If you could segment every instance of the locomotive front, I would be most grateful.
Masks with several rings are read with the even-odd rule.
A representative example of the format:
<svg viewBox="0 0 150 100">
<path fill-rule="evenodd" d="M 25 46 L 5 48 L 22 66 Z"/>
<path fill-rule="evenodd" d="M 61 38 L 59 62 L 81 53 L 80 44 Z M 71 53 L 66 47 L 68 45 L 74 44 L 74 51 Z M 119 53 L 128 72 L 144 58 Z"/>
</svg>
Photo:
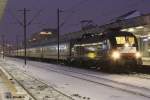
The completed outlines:
<svg viewBox="0 0 150 100">
<path fill-rule="evenodd" d="M 117 32 L 119 33 L 115 33 L 112 37 L 111 35 L 112 49 L 110 53 L 110 57 L 113 63 L 117 64 L 126 65 L 126 64 L 131 65 L 141 65 L 142 63 L 141 57 L 142 57 L 141 53 L 139 51 L 137 39 L 132 33 L 126 32 Z"/>
</svg>

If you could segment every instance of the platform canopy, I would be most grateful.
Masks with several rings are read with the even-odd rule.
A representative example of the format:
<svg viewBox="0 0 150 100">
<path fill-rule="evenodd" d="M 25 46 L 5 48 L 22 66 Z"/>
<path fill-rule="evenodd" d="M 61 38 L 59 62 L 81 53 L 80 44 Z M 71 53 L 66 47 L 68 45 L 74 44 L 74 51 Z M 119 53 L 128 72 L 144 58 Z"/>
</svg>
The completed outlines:
<svg viewBox="0 0 150 100">
<path fill-rule="evenodd" d="M 1 21 L 4 11 L 5 8 L 8 0 L 0 0 L 0 21 Z"/>
</svg>

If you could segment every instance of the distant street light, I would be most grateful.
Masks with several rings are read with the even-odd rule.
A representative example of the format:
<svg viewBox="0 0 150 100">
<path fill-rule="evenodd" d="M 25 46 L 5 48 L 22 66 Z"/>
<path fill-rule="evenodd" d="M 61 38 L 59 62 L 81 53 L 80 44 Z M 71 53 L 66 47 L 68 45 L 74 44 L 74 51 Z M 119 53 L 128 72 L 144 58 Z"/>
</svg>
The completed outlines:
<svg viewBox="0 0 150 100">
<path fill-rule="evenodd" d="M 31 39 L 34 41 L 37 39 L 35 38 Z"/>
<path fill-rule="evenodd" d="M 4 52 L 5 48 L 5 36 L 3 35 L 1 36 L 2 40 L 2 52 L 1 52 L 3 56 L 3 60 L 4 59 L 4 55 L 6 54 L 4 54 L 5 50 Z"/>
</svg>

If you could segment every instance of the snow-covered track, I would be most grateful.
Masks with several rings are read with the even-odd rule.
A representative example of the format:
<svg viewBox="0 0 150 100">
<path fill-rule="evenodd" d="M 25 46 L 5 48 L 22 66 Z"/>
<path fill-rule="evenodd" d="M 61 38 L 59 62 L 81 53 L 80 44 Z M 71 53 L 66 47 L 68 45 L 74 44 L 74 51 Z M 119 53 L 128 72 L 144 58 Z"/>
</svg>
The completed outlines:
<svg viewBox="0 0 150 100">
<path fill-rule="evenodd" d="M 132 95 L 138 96 L 142 96 L 148 98 L 149 100 L 150 96 L 150 87 L 148 86 L 149 82 L 149 80 L 145 83 L 143 83 L 148 85 L 142 85 L 134 84 L 135 80 L 130 80 L 124 81 L 124 79 L 129 77 L 129 78 L 133 79 L 140 80 L 139 83 L 141 82 L 145 82 L 143 80 L 132 76 L 126 75 L 116 75 L 99 72 L 92 71 L 83 69 L 74 68 L 61 65 L 43 63 L 39 62 L 32 61 L 28 61 L 29 66 L 26 68 L 27 72 L 27 74 L 30 74 L 32 76 L 38 78 L 36 79 L 43 81 L 41 82 L 48 84 L 46 85 L 51 85 L 51 81 L 49 79 L 45 78 L 44 77 L 44 76 L 51 75 L 55 75 L 67 77 L 71 77 L 69 79 L 73 80 L 73 79 L 82 81 L 83 83 L 92 84 L 94 85 L 92 86 L 98 87 L 103 86 L 107 88 L 110 88 L 110 90 L 115 90 L 124 92 L 128 93 Z M 16 67 L 16 68 L 23 69 L 25 68 L 20 68 L 21 64 L 22 66 L 21 60 L 18 60 L 17 58 L 17 62 L 15 61 L 10 61 L 10 64 L 13 66 L 15 66 L 15 63 L 19 63 L 18 64 Z M 45 73 L 45 72 L 48 74 L 41 76 L 39 76 L 38 73 L 40 73 L 40 70 Z M 38 74 L 32 74 L 32 72 L 36 73 Z M 71 83 L 66 83 L 69 84 L 71 85 Z M 123 78 L 123 80 L 121 79 L 119 78 Z M 33 71 L 36 70 L 38 71 Z M 52 77 L 51 79 L 53 79 Z M 62 84 L 64 84 L 65 82 Z M 131 83 L 133 84 L 130 84 Z"/>
<path fill-rule="evenodd" d="M 17 82 L 15 83 L 20 86 L 27 94 L 28 95 L 30 100 L 37 100 L 36 97 L 31 94 L 28 90 L 28 89 L 25 88 L 24 85 L 22 85 L 19 81 L 15 79 L 15 77 L 8 72 L 4 67 L 2 68 L 1 66 L 0 69 L 1 70 L 5 73 L 5 76 L 6 74 L 9 79 L 15 81 L 13 82 Z"/>
<path fill-rule="evenodd" d="M 75 100 L 70 96 L 69 96 L 54 88 L 49 86 L 43 82 L 39 80 L 34 77 L 30 76 L 31 75 L 26 74 L 26 72 L 20 70 L 19 72 L 18 69 L 12 68 L 14 67 L 8 67 L 13 65 L 5 63 L 1 63 L 0 66 L 15 80 L 16 80 L 19 85 L 34 99 L 32 100 L 42 100 L 40 99 L 44 100 L 47 99 L 47 100 L 51 99 L 66 100 Z"/>
<path fill-rule="evenodd" d="M 55 67 L 50 67 L 49 69 L 47 66 L 46 70 L 47 70 L 61 74 L 69 76 L 75 78 L 90 82 L 91 82 L 98 85 L 102 85 L 108 87 L 115 88 L 115 89 L 130 93 L 143 96 L 149 98 L 150 98 L 150 89 L 148 88 L 135 86 L 133 85 L 120 82 L 109 79 L 96 76 L 87 74 L 86 73 L 82 73 L 75 71 L 70 70 L 60 69 L 59 70 L 54 68 Z M 123 87 L 125 88 L 122 88 Z"/>
<path fill-rule="evenodd" d="M 150 74 L 146 74 L 134 73 L 135 74 L 130 74 L 130 76 L 135 77 L 137 77 L 143 79 L 150 80 Z"/>
</svg>

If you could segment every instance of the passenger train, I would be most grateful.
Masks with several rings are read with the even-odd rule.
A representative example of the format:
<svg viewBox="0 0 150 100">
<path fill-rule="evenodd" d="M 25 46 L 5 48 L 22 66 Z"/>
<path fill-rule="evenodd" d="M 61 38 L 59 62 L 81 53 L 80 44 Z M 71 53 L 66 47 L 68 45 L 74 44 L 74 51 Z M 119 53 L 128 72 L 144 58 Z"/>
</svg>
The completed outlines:
<svg viewBox="0 0 150 100">
<path fill-rule="evenodd" d="M 135 35 L 129 32 L 117 31 L 107 31 L 109 32 L 105 32 L 102 34 L 93 34 L 87 33 L 89 34 L 84 34 L 82 37 L 77 39 L 65 41 L 61 41 L 60 46 L 59 44 L 60 60 L 68 63 L 72 63 L 77 65 L 80 64 L 85 66 L 89 66 L 89 65 L 102 68 L 104 69 L 119 68 L 118 66 L 123 66 L 130 65 L 131 67 L 135 67 L 142 64 L 141 55 L 139 51 L 137 37 L 136 39 Z M 57 41 L 56 42 L 47 44 L 48 45 L 41 45 L 33 47 L 27 48 L 27 57 L 37 58 L 41 58 L 53 60 L 57 60 L 58 54 L 57 56 L 58 52 Z M 22 49 L 17 50 L 14 50 L 11 55 L 14 56 L 18 56 L 23 57 L 24 55 L 24 50 Z"/>
</svg>

